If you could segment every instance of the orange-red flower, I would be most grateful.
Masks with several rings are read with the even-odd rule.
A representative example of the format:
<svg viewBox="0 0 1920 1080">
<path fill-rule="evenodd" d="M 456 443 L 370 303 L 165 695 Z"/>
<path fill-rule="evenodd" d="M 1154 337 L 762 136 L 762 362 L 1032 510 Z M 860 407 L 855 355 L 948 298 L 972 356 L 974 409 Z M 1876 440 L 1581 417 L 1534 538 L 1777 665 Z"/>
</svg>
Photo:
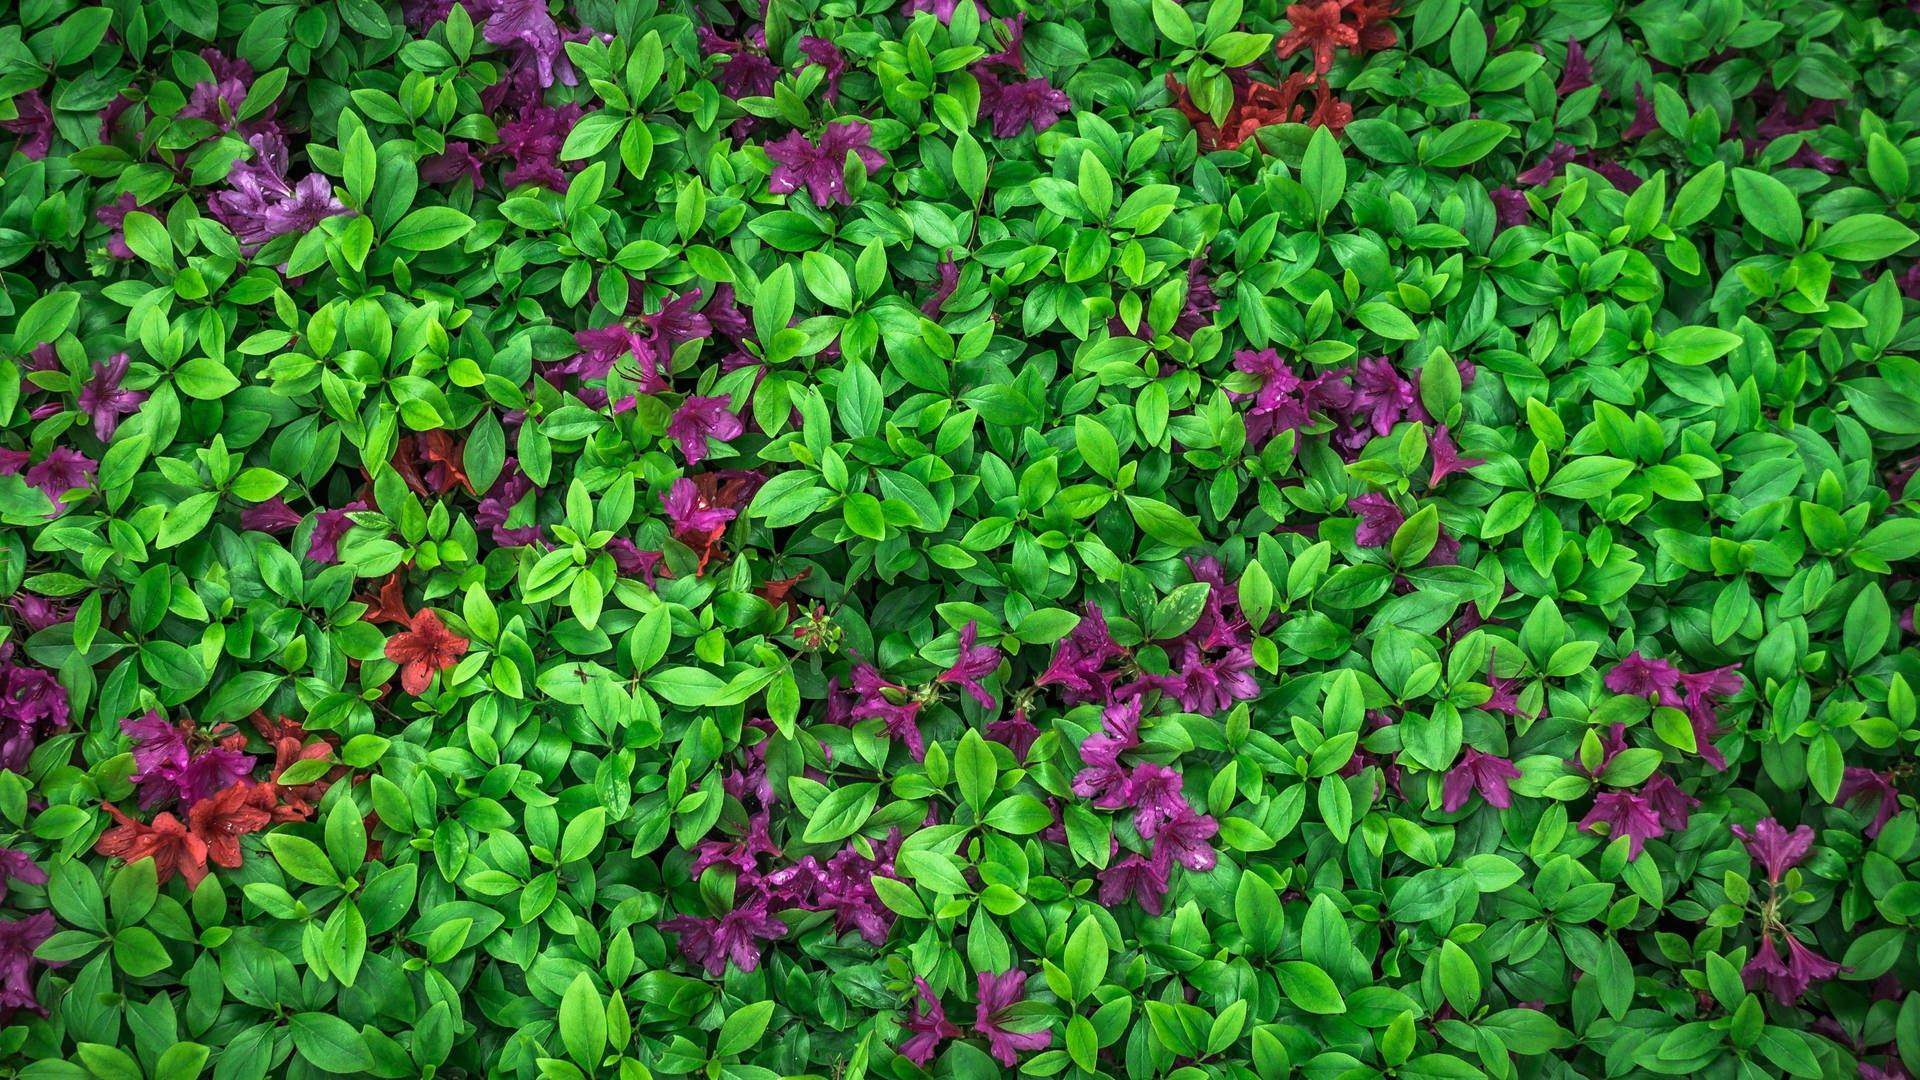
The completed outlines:
<svg viewBox="0 0 1920 1080">
<path fill-rule="evenodd" d="M 810 576 L 812 567 L 806 567 L 800 574 L 784 579 L 771 580 L 764 582 L 755 590 L 755 594 L 777 607 L 783 605 L 787 607 L 789 619 L 798 613 L 799 605 L 793 595 L 798 584 Z"/>
<path fill-rule="evenodd" d="M 377 595 L 361 595 L 353 599 L 368 605 L 368 610 L 363 616 L 364 621 L 375 624 L 390 623 L 406 625 L 410 618 L 404 602 L 404 569 L 396 569 L 386 579 L 379 588 Z"/>
<path fill-rule="evenodd" d="M 1276 45 L 1277 55 L 1283 60 L 1306 48 L 1312 52 L 1313 72 L 1308 78 L 1310 82 L 1331 69 L 1336 47 L 1353 47 L 1359 43 L 1358 30 L 1344 21 L 1341 0 L 1318 0 L 1312 3 L 1296 3 L 1288 6 L 1285 16 L 1291 27 Z"/>
<path fill-rule="evenodd" d="M 469 639 L 454 634 L 446 628 L 437 614 L 430 610 L 422 610 L 412 617 L 409 629 L 397 634 L 386 643 L 385 656 L 401 666 L 401 686 L 410 694 L 417 696 L 425 692 L 435 673 L 453 667 L 469 649 Z"/>
<path fill-rule="evenodd" d="M 190 832 L 204 847 L 205 857 L 221 867 L 238 868 L 243 860 L 238 838 L 265 828 L 274 821 L 278 798 L 272 784 L 243 783 L 230 786 L 210 798 L 197 802 L 190 813 Z"/>
<path fill-rule="evenodd" d="M 1290 122 L 1302 122 L 1315 127 L 1326 126 L 1337 136 L 1352 118 L 1351 107 L 1333 98 L 1330 88 L 1323 81 L 1312 85 L 1317 103 L 1310 113 L 1297 99 L 1309 86 L 1309 75 L 1296 71 L 1279 86 L 1253 81 L 1235 87 L 1236 99 L 1224 121 L 1216 125 L 1208 114 L 1194 105 L 1186 87 L 1170 73 L 1166 77 L 1166 84 L 1178 108 L 1192 125 L 1202 151 L 1236 149 L 1263 127 Z"/>
<path fill-rule="evenodd" d="M 1343 16 L 1351 20 L 1357 39 L 1351 50 L 1357 55 L 1391 48 L 1398 43 L 1397 30 L 1385 21 L 1399 13 L 1399 7 L 1395 0 L 1341 0 Z"/>
<path fill-rule="evenodd" d="M 146 858 L 154 859 L 158 883 L 166 883 L 177 871 L 188 883 L 190 888 L 196 887 L 207 874 L 206 861 L 209 853 L 206 842 L 170 813 L 159 813 L 151 824 L 142 823 L 128 817 L 111 804 L 102 802 L 102 806 L 118 823 L 103 834 L 95 845 L 96 852 L 130 863 Z"/>
</svg>

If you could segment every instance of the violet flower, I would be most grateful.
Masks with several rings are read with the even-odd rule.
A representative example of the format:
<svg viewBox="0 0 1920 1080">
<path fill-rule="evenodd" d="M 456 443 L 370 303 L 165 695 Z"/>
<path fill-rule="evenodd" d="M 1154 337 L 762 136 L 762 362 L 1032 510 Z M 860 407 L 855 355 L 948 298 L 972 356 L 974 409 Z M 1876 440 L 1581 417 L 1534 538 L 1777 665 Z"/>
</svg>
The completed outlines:
<svg viewBox="0 0 1920 1080">
<path fill-rule="evenodd" d="M 917 725 L 917 715 L 922 702 L 910 699 L 898 705 L 889 699 L 886 692 L 891 691 L 904 696 L 906 688 L 886 681 L 872 665 L 860 662 L 852 670 L 853 688 L 858 697 L 853 706 L 851 715 L 853 720 L 880 719 L 890 737 L 902 740 L 915 761 L 923 761 L 925 757 L 924 739 Z"/>
<path fill-rule="evenodd" d="M 977 645 L 978 633 L 977 621 L 971 620 L 960 632 L 959 655 L 954 664 L 935 679 L 936 684 L 960 686 L 985 708 L 990 710 L 996 707 L 997 699 L 980 684 L 980 679 L 992 674 L 998 668 L 1001 661 L 1001 652 L 997 647 L 990 645 Z"/>
<path fill-rule="evenodd" d="M 1492 661 L 1490 659 L 1487 680 L 1491 693 L 1488 701 L 1481 707 L 1490 712 L 1500 712 L 1513 717 L 1528 719 L 1538 719 L 1538 714 L 1527 714 L 1521 711 L 1518 705 L 1517 694 L 1521 681 L 1517 676 L 1510 679 L 1499 678 L 1495 675 Z"/>
<path fill-rule="evenodd" d="M 1530 206 L 1523 192 L 1503 185 L 1488 194 L 1495 207 L 1497 228 L 1496 232 L 1512 227 L 1526 225 L 1530 219 Z"/>
<path fill-rule="evenodd" d="M 730 398 L 723 396 L 690 396 L 672 415 L 666 430 L 667 435 L 676 442 L 689 465 L 697 465 L 709 455 L 708 438 L 724 443 L 743 434 L 745 429 L 743 421 L 729 410 Z"/>
<path fill-rule="evenodd" d="M 1116 764 L 1121 753 L 1138 745 L 1138 731 L 1141 720 L 1142 702 L 1137 696 L 1107 706 L 1103 711 L 1100 731 L 1088 736 L 1082 743 L 1079 750 L 1081 758 L 1089 764 Z"/>
<path fill-rule="evenodd" d="M 825 73 L 823 97 L 828 104 L 832 104 L 837 96 L 840 79 L 847 68 L 846 59 L 832 41 L 814 36 L 802 36 L 797 45 L 807 61 L 822 68 Z"/>
<path fill-rule="evenodd" d="M 1681 674 L 1671 663 L 1663 659 L 1649 659 L 1636 650 L 1615 664 L 1604 678 L 1604 686 L 1611 692 L 1652 699 L 1657 703 L 1668 703 L 1680 686 Z"/>
<path fill-rule="evenodd" d="M 930 298 L 921 305 L 919 309 L 923 316 L 932 319 L 937 319 L 946 303 L 957 288 L 959 281 L 959 269 L 951 257 L 951 251 L 943 252 L 937 267 L 940 282 Z"/>
<path fill-rule="evenodd" d="M 1772 932 L 1764 933 L 1754 956 L 1741 970 L 1742 981 L 1748 990 L 1758 990 L 1763 984 L 1776 1000 L 1786 1005 L 1793 1006 L 1815 981 L 1826 981 L 1843 970 L 1840 965 L 1811 952 L 1790 933 L 1783 931 L 1781 937 L 1785 940 L 1787 956 L 1784 960 L 1776 953 Z"/>
<path fill-rule="evenodd" d="M 43 885 L 49 882 L 49 874 L 28 855 L 15 849 L 0 847 L 0 900 L 4 900 L 9 891 L 7 881 L 13 880 L 33 885 Z"/>
<path fill-rule="evenodd" d="M 130 358 L 126 351 L 113 354 L 106 362 L 94 361 L 92 378 L 82 385 L 77 398 L 78 409 L 92 416 L 95 435 L 103 442 L 110 442 L 124 416 L 135 414 L 148 397 L 147 392 L 122 389 L 122 384 L 129 370 Z"/>
<path fill-rule="evenodd" d="M 1042 78 L 1004 84 L 983 66 L 978 65 L 972 70 L 979 87 L 981 117 L 992 121 L 994 138 L 1012 139 L 1030 126 L 1036 133 L 1050 129 L 1073 104 L 1067 95 Z"/>
<path fill-rule="evenodd" d="M 504 177 L 505 187 L 515 188 L 525 184 L 537 184 L 563 193 L 569 184 L 566 172 L 583 166 L 583 162 L 560 163 L 557 157 L 568 135 L 583 114 L 582 107 L 573 103 L 552 107 L 536 103 L 522 109 L 517 119 L 498 126 L 499 142 L 488 149 L 491 155 L 511 157 L 515 165 Z"/>
<path fill-rule="evenodd" d="M 108 239 L 107 249 L 109 256 L 120 259 L 133 259 L 135 255 L 127 244 L 124 223 L 129 213 L 136 211 L 149 214 L 157 214 L 156 209 L 139 203 L 133 194 L 123 192 L 111 203 L 99 207 L 95 213 L 96 221 L 113 229 Z"/>
<path fill-rule="evenodd" d="M 1101 608 L 1089 602 L 1080 621 L 1058 645 L 1046 671 L 1034 683 L 1035 688 L 1053 685 L 1062 687 L 1063 695 L 1071 705 L 1105 700 L 1109 697 L 1120 673 L 1109 669 L 1109 664 L 1128 658 L 1128 651 L 1113 640 Z M 1137 723 L 1138 708 L 1136 703 L 1135 714 Z"/>
<path fill-rule="evenodd" d="M 255 531 L 277 534 L 292 530 L 304 520 L 302 515 L 292 509 L 283 496 L 275 495 L 266 501 L 244 508 L 241 513 L 241 526 L 243 531 Z"/>
<path fill-rule="evenodd" d="M 1486 463 L 1487 459 L 1462 458 L 1452 440 L 1447 424 L 1438 424 L 1429 438 L 1429 449 L 1433 458 L 1433 467 L 1429 482 L 1430 487 L 1437 487 L 1448 476 Z"/>
<path fill-rule="evenodd" d="M 1687 713 L 1696 738 L 1697 752 L 1715 770 L 1724 771 L 1728 764 L 1726 758 L 1712 743 L 1712 739 L 1723 733 L 1719 723 L 1718 697 L 1739 692 L 1745 684 L 1737 673 L 1740 665 L 1736 664 L 1699 673 L 1677 673 L 1677 682 L 1682 695 L 1682 705 Z"/>
<path fill-rule="evenodd" d="M 1563 98 L 1570 94 L 1593 85 L 1593 66 L 1584 49 L 1577 41 L 1570 37 L 1567 46 L 1567 57 L 1563 71 L 1563 77 L 1557 88 L 1557 95 Z"/>
<path fill-rule="evenodd" d="M 1621 136 L 1622 141 L 1634 141 L 1660 130 L 1653 105 L 1644 92 L 1640 82 L 1634 84 L 1635 114 L 1633 121 Z"/>
<path fill-rule="evenodd" d="M 1169 858 L 1191 871 L 1203 873 L 1211 871 L 1217 865 L 1217 855 L 1208 840 L 1218 833 L 1218 824 L 1213 817 L 1195 814 L 1188 806 L 1166 821 L 1158 823 L 1151 834 L 1143 831 L 1142 835 L 1154 841 L 1155 858 Z"/>
<path fill-rule="evenodd" d="M 902 14 L 910 18 L 914 13 L 931 12 L 943 25 L 950 24 L 953 15 L 961 0 L 909 0 L 900 9 Z M 985 5 L 978 0 L 974 0 L 980 19 L 983 23 L 992 18 Z"/>
<path fill-rule="evenodd" d="M 1014 755 L 1015 760 L 1024 763 L 1031 748 L 1040 735 L 1039 730 L 1028 717 L 1026 708 L 1016 703 L 1016 707 L 1011 716 L 988 723 L 985 730 L 986 737 L 1008 747 Z"/>
<path fill-rule="evenodd" d="M 337 564 L 339 560 L 337 546 L 354 525 L 348 513 L 365 511 L 370 507 L 362 500 L 357 500 L 340 509 L 324 509 L 318 512 L 310 534 L 307 556 L 310 560 L 329 565 Z"/>
<path fill-rule="evenodd" d="M 787 926 L 769 913 L 767 897 L 760 896 L 741 905 L 719 918 L 680 916 L 662 922 L 658 927 L 663 933 L 679 934 L 682 954 L 704 969 L 709 977 L 718 978 L 724 973 L 729 962 L 742 973 L 752 973 L 760 964 L 763 943 L 784 936 Z"/>
<path fill-rule="evenodd" d="M 62 497 L 69 491 L 89 488 L 97 471 L 97 463 L 80 452 L 64 447 L 54 447 L 41 462 L 27 469 L 23 475 L 27 484 L 38 488 L 52 500 L 55 516 L 66 508 Z"/>
<path fill-rule="evenodd" d="M 1448 772 L 1443 785 L 1442 811 L 1452 813 L 1464 808 L 1476 788 L 1488 804 L 1498 809 L 1506 809 L 1512 805 L 1510 782 L 1522 775 L 1512 761 L 1468 747 L 1461 762 Z"/>
<path fill-rule="evenodd" d="M 737 516 L 737 509 L 706 505 L 694 480 L 682 476 L 674 481 L 669 490 L 660 497 L 670 523 L 676 533 L 705 533 L 722 527 Z"/>
<path fill-rule="evenodd" d="M 1543 159 L 1533 167 L 1518 174 L 1516 178 L 1519 182 L 1531 186 L 1542 186 L 1557 178 L 1573 160 L 1577 152 L 1571 144 L 1556 142 Z"/>
<path fill-rule="evenodd" d="M 1124 785 L 1125 799 L 1136 809 L 1135 825 L 1144 837 L 1153 835 L 1161 824 L 1191 809 L 1183 794 L 1184 778 L 1178 770 L 1157 763 L 1143 762 L 1135 765 Z"/>
<path fill-rule="evenodd" d="M 1660 817 L 1664 825 L 1672 832 L 1684 830 L 1688 825 L 1691 811 L 1700 806 L 1700 800 L 1685 792 L 1665 773 L 1656 772 L 1643 786 L 1641 794 Z"/>
<path fill-rule="evenodd" d="M 1006 1067 L 1015 1068 L 1019 1052 L 1044 1050 L 1051 1042 L 1052 1033 L 1050 1029 L 1029 1033 L 1018 1033 L 1006 1029 L 1007 1010 L 1024 998 L 1027 976 L 1017 970 L 1010 970 L 997 975 L 978 972 L 978 998 L 974 1023 L 974 1032 L 987 1038 L 991 1054 Z"/>
<path fill-rule="evenodd" d="M 487 20 L 482 33 L 484 40 L 495 45 L 514 46 L 525 50 L 535 61 L 541 86 L 551 86 L 554 81 L 554 64 L 562 51 L 559 27 L 548 12 L 547 0 L 489 0 L 492 6 L 492 14 Z"/>
<path fill-rule="evenodd" d="M 839 121 L 826 125 L 815 144 L 796 130 L 764 148 L 775 165 L 769 180 L 768 191 L 773 194 L 791 193 L 805 185 L 815 205 L 822 207 L 837 203 L 850 206 L 853 200 L 844 180 L 846 154 L 852 151 L 871 175 L 886 164 L 887 159 L 881 152 L 870 147 L 871 127 L 865 121 Z"/>
<path fill-rule="evenodd" d="M 1010 17 L 1001 17 L 997 21 L 1006 28 L 1009 36 L 1008 44 L 1002 51 L 984 57 L 976 63 L 981 66 L 997 65 L 1007 67 L 1024 74 L 1025 68 L 1022 46 L 1027 13 L 1022 11 Z"/>
<path fill-rule="evenodd" d="M 1161 860 L 1148 858 L 1136 853 L 1098 873 L 1100 885 L 1099 902 L 1103 907 L 1113 908 L 1133 898 L 1148 915 L 1157 917 L 1162 914 L 1165 896 L 1169 888 L 1169 865 Z"/>
<path fill-rule="evenodd" d="M 1608 838 L 1629 837 L 1629 860 L 1637 859 L 1644 848 L 1645 841 L 1666 834 L 1656 813 L 1643 796 L 1620 792 L 1604 792 L 1595 796 L 1595 803 L 1590 813 L 1577 824 L 1581 830 L 1592 832 L 1597 824 L 1609 825 Z"/>
<path fill-rule="evenodd" d="M 71 606 L 22 589 L 11 596 L 8 605 L 29 635 L 53 626 L 73 620 L 74 614 Z"/>
<path fill-rule="evenodd" d="M 451 183 L 463 178 L 470 180 L 473 189 L 477 191 L 483 186 L 482 161 L 472 150 L 471 145 L 464 141 L 450 141 L 443 152 L 422 159 L 418 164 L 418 172 L 421 182 L 429 184 Z"/>
<path fill-rule="evenodd" d="M 42 161 L 49 153 L 54 127 L 50 111 L 38 87 L 13 96 L 13 100 L 17 113 L 16 119 L 0 121 L 0 128 L 22 137 L 16 141 L 16 149 L 30 161 Z"/>
<path fill-rule="evenodd" d="M 1803 824 L 1790 833 L 1773 818 L 1769 817 L 1756 822 L 1751 832 L 1737 824 L 1730 826 L 1731 833 L 1746 845 L 1751 856 L 1765 867 L 1770 884 L 1777 885 L 1787 871 L 1799 865 L 1810 852 L 1815 836 L 1814 829 Z"/>
<path fill-rule="evenodd" d="M 0 769 L 24 773 L 33 750 L 44 740 L 70 727 L 70 705 L 67 691 L 50 672 L 22 665 L 0 664 Z"/>
<path fill-rule="evenodd" d="M 307 232 L 317 227 L 325 218 L 353 213 L 333 193 L 332 186 L 326 176 L 314 173 L 294 184 L 288 197 L 268 207 L 264 223 L 273 236 Z"/>
<path fill-rule="evenodd" d="M 1347 508 L 1357 513 L 1361 519 L 1354 541 L 1362 547 L 1377 547 L 1389 544 L 1405 521 L 1405 514 L 1385 495 L 1374 491 L 1347 500 Z"/>
<path fill-rule="evenodd" d="M 52 911 L 43 910 L 24 918 L 0 921 L 0 1022 L 8 1022 L 15 1013 L 25 1011 L 44 1017 L 50 1014 L 37 1000 L 33 979 L 35 965 L 53 966 L 35 958 L 34 952 L 59 929 Z"/>
<path fill-rule="evenodd" d="M 1842 782 L 1835 795 L 1834 804 L 1842 806 L 1862 798 L 1878 799 L 1875 817 L 1866 830 L 1866 836 L 1876 838 L 1891 818 L 1899 809 L 1898 791 L 1892 781 L 1891 774 L 1883 774 L 1870 768 L 1849 766 L 1845 768 Z"/>
<path fill-rule="evenodd" d="M 914 1034 L 899 1046 L 898 1053 L 916 1065 L 924 1067 L 933 1057 L 942 1041 L 962 1036 L 962 1030 L 947 1019 L 942 1003 L 932 992 L 924 978 L 915 975 L 913 981 L 919 1004 L 926 1006 L 923 1011 L 918 1009 L 900 1026 Z"/>
</svg>

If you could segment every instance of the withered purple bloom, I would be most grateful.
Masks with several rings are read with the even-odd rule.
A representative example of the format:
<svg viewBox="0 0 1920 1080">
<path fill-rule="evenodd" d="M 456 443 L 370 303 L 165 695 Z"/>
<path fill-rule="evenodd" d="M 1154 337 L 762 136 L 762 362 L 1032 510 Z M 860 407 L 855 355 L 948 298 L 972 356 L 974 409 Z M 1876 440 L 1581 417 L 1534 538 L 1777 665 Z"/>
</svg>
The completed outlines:
<svg viewBox="0 0 1920 1080">
<path fill-rule="evenodd" d="M 1629 838 L 1629 860 L 1637 859 L 1642 851 L 1646 840 L 1666 835 L 1657 814 L 1643 796 L 1622 792 L 1604 792 L 1595 796 L 1594 806 L 1587 816 L 1580 821 L 1578 826 L 1581 830 L 1592 832 L 1599 823 L 1609 825 L 1609 839 L 1625 836 Z"/>
<path fill-rule="evenodd" d="M 1843 778 L 1834 798 L 1834 804 L 1843 806 L 1862 799 L 1874 800 L 1877 804 L 1874 818 L 1865 831 L 1868 838 L 1876 838 L 1899 809 L 1899 793 L 1892 780 L 1892 776 L 1864 767 L 1849 766 L 1844 769 Z"/>
<path fill-rule="evenodd" d="M 1014 138 L 1030 126 L 1035 132 L 1042 132 L 1053 126 L 1066 111 L 1072 108 L 1072 102 L 1064 92 L 1055 88 L 1045 78 L 1003 83 L 982 65 L 972 69 L 979 86 L 981 116 L 992 120 L 994 137 L 1001 139 Z"/>
<path fill-rule="evenodd" d="M 1653 106 L 1643 90 L 1641 83 L 1636 82 L 1634 86 L 1635 110 L 1634 120 L 1622 135 L 1622 141 L 1632 141 L 1640 139 L 1660 129 Z"/>
<path fill-rule="evenodd" d="M 730 399 L 724 396 L 691 396 L 673 413 L 667 428 L 667 435 L 676 442 L 689 465 L 697 465 L 709 455 L 709 438 L 724 443 L 743 434 L 745 429 L 743 421 L 729 410 Z"/>
<path fill-rule="evenodd" d="M 370 507 L 362 500 L 357 500 L 344 507 L 337 509 L 324 509 L 318 513 L 310 535 L 307 556 L 311 560 L 331 565 L 338 563 L 337 544 L 354 526 L 349 516 L 350 512 L 366 511 Z"/>
<path fill-rule="evenodd" d="M 1787 871 L 1799 865 L 1810 852 L 1815 838 L 1814 829 L 1804 824 L 1789 832 L 1771 816 L 1757 821 L 1751 831 L 1737 824 L 1730 826 L 1731 833 L 1746 845 L 1751 856 L 1765 867 L 1770 883 L 1777 885 Z"/>
<path fill-rule="evenodd" d="M 931 297 L 921 305 L 920 312 L 928 318 L 938 318 L 944 306 L 959 284 L 959 270 L 950 250 L 943 253 L 937 267 L 939 283 Z"/>
<path fill-rule="evenodd" d="M 1008 1030 L 1006 1011 L 1024 998 L 1027 976 L 1018 970 L 1010 970 L 997 975 L 982 971 L 977 974 L 978 998 L 974 1023 L 974 1032 L 987 1038 L 991 1054 L 1007 1068 L 1016 1067 L 1019 1052 L 1043 1050 L 1051 1043 L 1052 1032 L 1049 1028 L 1027 1034 Z"/>
<path fill-rule="evenodd" d="M 77 400 L 78 409 L 92 417 L 94 434 L 103 442 L 111 441 L 123 417 L 137 412 L 148 396 L 146 391 L 125 390 L 121 385 L 129 372 L 130 358 L 126 351 L 113 354 L 106 362 L 94 361 L 93 376 L 81 387 Z"/>
<path fill-rule="evenodd" d="M 1498 809 L 1506 809 L 1513 805 L 1509 782 L 1520 777 L 1521 773 L 1511 761 L 1468 747 L 1461 762 L 1448 772 L 1443 785 L 1442 810 L 1451 814 L 1466 806 L 1473 791 L 1478 790 L 1488 804 Z"/>
<path fill-rule="evenodd" d="M 768 191 L 773 194 L 791 193 L 805 185 L 815 206 L 852 205 L 852 197 L 845 184 L 844 173 L 847 152 L 853 152 L 871 175 L 886 164 L 886 156 L 870 146 L 871 126 L 863 121 L 838 121 L 825 126 L 816 144 L 796 130 L 764 148 L 775 165 L 769 180 Z"/>
<path fill-rule="evenodd" d="M 976 63 L 983 66 L 996 65 L 1007 67 L 1024 74 L 1026 70 L 1022 49 L 1027 12 L 1021 11 L 1010 17 L 1001 17 L 997 21 L 1006 28 L 1009 40 L 1007 45 L 1002 51 L 984 57 Z M 986 41 L 980 42 L 984 48 Z"/>
<path fill-rule="evenodd" d="M 971 619 L 959 634 L 959 655 L 954 664 L 936 678 L 936 683 L 942 685 L 956 685 L 962 688 L 986 709 L 994 709 L 998 700 L 980 684 L 979 680 L 991 674 L 999 667 L 1002 657 L 1000 650 L 992 645 L 977 645 L 978 633 L 977 621 Z"/>
<path fill-rule="evenodd" d="M 71 621 L 74 616 L 71 606 L 26 590 L 20 590 L 9 599 L 8 604 L 28 634 L 33 634 L 52 626 Z"/>
<path fill-rule="evenodd" d="M 449 141 L 442 153 L 422 159 L 418 165 L 420 181 L 428 184 L 451 183 L 463 178 L 470 180 L 473 189 L 477 191 L 483 186 L 482 160 L 472 152 L 470 144 L 464 141 Z"/>
</svg>

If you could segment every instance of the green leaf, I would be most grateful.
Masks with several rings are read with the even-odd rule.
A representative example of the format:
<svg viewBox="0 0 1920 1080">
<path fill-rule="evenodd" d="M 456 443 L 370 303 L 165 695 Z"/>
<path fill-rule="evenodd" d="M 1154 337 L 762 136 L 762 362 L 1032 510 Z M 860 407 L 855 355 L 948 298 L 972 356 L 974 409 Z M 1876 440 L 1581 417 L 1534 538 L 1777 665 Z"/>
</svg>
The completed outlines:
<svg viewBox="0 0 1920 1080">
<path fill-rule="evenodd" d="M 341 1018 L 325 1012 L 302 1012 L 291 1016 L 290 1025 L 295 1046 L 307 1061 L 323 1071 L 337 1075 L 354 1074 L 370 1068 L 372 1063 L 365 1040 L 360 1031 Z"/>
<path fill-rule="evenodd" d="M 1301 1010 L 1318 1015 L 1334 1015 L 1346 1013 L 1348 1006 L 1332 978 L 1318 966 L 1302 961 L 1287 961 L 1276 966 L 1284 999 Z"/>
<path fill-rule="evenodd" d="M 1877 214 L 1856 214 L 1825 228 L 1813 249 L 1834 258 L 1858 262 L 1874 262 L 1888 257 L 1911 245 L 1916 240 L 1916 232 L 1892 218 Z"/>
<path fill-rule="evenodd" d="M 880 798 L 880 786 L 874 783 L 857 783 L 833 789 L 813 812 L 802 836 L 803 842 L 809 844 L 835 844 L 859 832 L 871 815 Z"/>
<path fill-rule="evenodd" d="M 1203 542 L 1198 528 L 1190 518 L 1159 500 L 1128 494 L 1126 504 L 1136 524 L 1154 540 L 1176 547 L 1197 546 Z"/>
<path fill-rule="evenodd" d="M 474 221 L 463 212 L 448 206 L 427 206 L 412 211 L 398 223 L 388 235 L 387 242 L 400 249 L 421 252 L 437 250 L 455 242 L 473 229 Z"/>
<path fill-rule="evenodd" d="M 1736 201 L 1742 216 L 1768 238 L 1788 247 L 1797 247 L 1802 235 L 1801 212 L 1797 198 L 1785 184 L 1775 178 L 1753 170 L 1741 168 L 1734 170 L 1733 177 Z"/>
<path fill-rule="evenodd" d="M 773 1001 L 762 1000 L 751 1003 L 729 1014 L 720 1029 L 714 1052 L 715 1058 L 725 1058 L 743 1053 L 758 1043 L 768 1026 L 775 1005 Z"/>
</svg>

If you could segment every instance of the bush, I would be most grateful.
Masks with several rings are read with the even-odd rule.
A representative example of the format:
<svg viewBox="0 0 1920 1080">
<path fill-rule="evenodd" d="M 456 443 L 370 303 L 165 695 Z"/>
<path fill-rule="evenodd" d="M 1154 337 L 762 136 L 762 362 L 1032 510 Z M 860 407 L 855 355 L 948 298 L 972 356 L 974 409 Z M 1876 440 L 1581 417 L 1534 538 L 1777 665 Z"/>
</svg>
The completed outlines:
<svg viewBox="0 0 1920 1080">
<path fill-rule="evenodd" d="M 1913 808 L 1920 415 L 1915 214 L 1920 19 L 1905 6 L 1831 0 L 1598 2 L 1125 0 L 778 0 L 758 5 L 536 0 L 33 0 L 0 28 L 0 317 L 0 873 L 0 1063 L 31 1080 L 305 1077 L 911 1077 L 1889 1078 L 1920 1071 L 1920 819 Z"/>
</svg>

